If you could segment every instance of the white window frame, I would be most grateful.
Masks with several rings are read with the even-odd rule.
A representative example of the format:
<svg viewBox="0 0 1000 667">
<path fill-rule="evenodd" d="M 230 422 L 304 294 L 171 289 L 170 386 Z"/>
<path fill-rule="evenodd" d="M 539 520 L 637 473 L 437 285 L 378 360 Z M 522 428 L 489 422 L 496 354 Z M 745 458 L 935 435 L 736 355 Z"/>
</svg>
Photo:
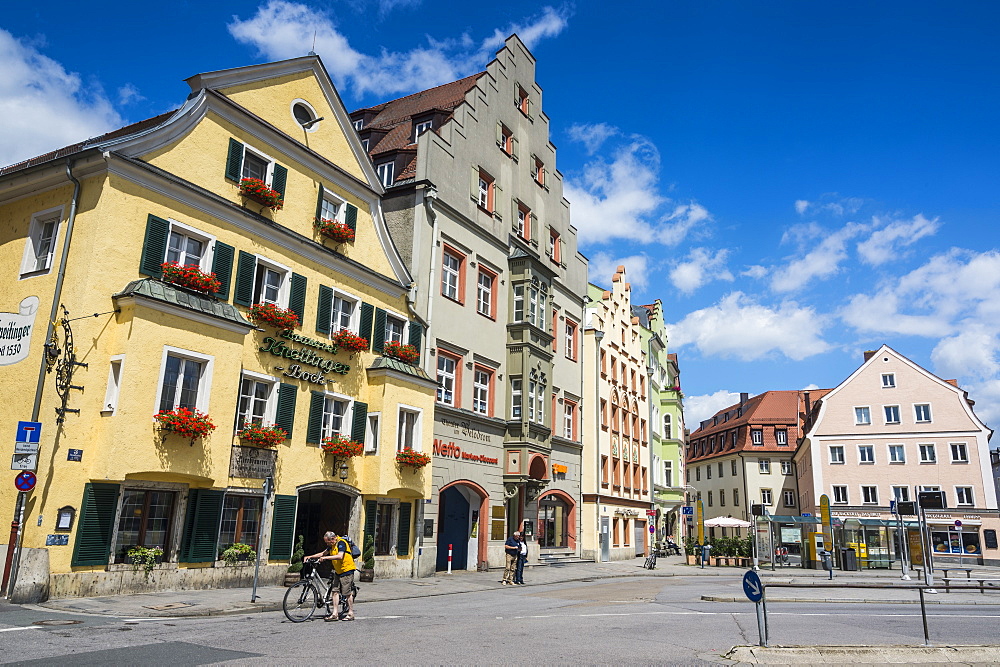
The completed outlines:
<svg viewBox="0 0 1000 667">
<path fill-rule="evenodd" d="M 780 463 L 781 474 L 786 475 L 793 475 L 793 468 L 792 461 L 786 460 L 782 460 Z"/>
<path fill-rule="evenodd" d="M 663 465 L 663 476 L 664 486 L 670 488 L 674 487 L 673 480 L 673 462 L 669 460 L 665 460 L 667 461 L 662 461 Z"/>
<path fill-rule="evenodd" d="M 954 486 L 956 502 L 956 506 L 971 507 L 975 505 L 974 487 L 968 485 Z M 967 500 L 963 502 L 962 497 L 963 493 L 967 495 Z"/>
<path fill-rule="evenodd" d="M 376 165 L 376 171 L 379 181 L 384 188 L 391 187 L 394 181 L 395 176 L 394 171 L 394 161 L 388 161 Z"/>
<path fill-rule="evenodd" d="M 965 442 L 949 442 L 949 446 L 950 462 L 953 463 L 965 464 L 969 463 L 969 455 L 968 444 Z M 960 447 L 960 450 L 963 452 L 964 456 L 960 458 L 955 457 L 956 446 Z"/>
<path fill-rule="evenodd" d="M 523 377 L 510 378 L 511 386 L 511 420 L 523 420 L 524 411 Z"/>
<path fill-rule="evenodd" d="M 337 300 L 352 302 L 354 306 L 351 314 L 348 328 L 351 332 L 358 333 L 360 326 L 360 313 L 362 301 L 361 298 L 347 292 L 334 288 L 331 303 L 331 314 L 330 327 L 331 335 L 338 333 L 343 327 L 339 323 L 339 313 L 336 306 Z"/>
<path fill-rule="evenodd" d="M 164 345 L 162 350 L 153 415 L 158 414 L 162 396 L 167 357 L 174 356 L 199 362 L 204 364 L 202 373 L 199 383 L 195 408 L 201 412 L 208 413 L 211 393 L 212 377 L 214 369 L 214 356 L 171 346 Z"/>
<path fill-rule="evenodd" d="M 398 404 L 397 408 L 396 435 L 396 451 L 398 452 L 407 449 L 417 452 L 422 452 L 422 426 L 423 410 L 417 407 L 403 404 Z M 413 436 L 410 448 L 403 448 L 402 435 L 400 428 L 400 423 L 403 413 L 411 414 L 415 415 L 413 426 Z"/>
<path fill-rule="evenodd" d="M 895 377 L 895 373 L 882 373 L 881 376 L 882 387 L 887 389 L 896 388 Z"/>
<path fill-rule="evenodd" d="M 796 507 L 797 505 L 794 491 L 786 489 L 787 490 L 783 490 L 783 507 L 789 508 L 790 507 Z"/>
<path fill-rule="evenodd" d="M 390 331 L 389 326 L 390 322 L 390 318 L 400 321 L 403 323 L 399 344 L 408 344 L 409 340 L 408 336 L 409 332 L 409 321 L 406 317 L 399 313 L 391 310 L 386 310 L 386 319 L 384 337 L 384 342 L 389 342 L 393 340 L 389 335 Z"/>
<path fill-rule="evenodd" d="M 63 212 L 64 206 L 59 206 L 34 213 L 29 224 L 25 246 L 23 250 L 20 272 L 20 278 L 27 278 L 46 274 L 51 271 L 54 264 L 54 258 L 62 225 Z M 45 266 L 37 269 L 37 248 L 41 240 L 40 236 L 44 225 L 49 222 L 54 222 L 52 238 L 46 257 Z"/>
<path fill-rule="evenodd" d="M 758 458 L 759 474 L 770 474 L 771 470 L 770 465 L 770 458 Z"/>
<path fill-rule="evenodd" d="M 842 465 L 846 463 L 845 448 L 843 445 L 831 445 L 829 448 L 829 463 L 832 465 Z M 834 454 L 835 449 L 839 454 L 839 460 Z"/>
<path fill-rule="evenodd" d="M 518 323 L 525 321 L 525 283 L 514 285 L 513 290 L 512 309 L 513 307 L 512 316 L 513 322 Z"/>
<path fill-rule="evenodd" d="M 287 308 L 288 304 L 292 271 L 289 267 L 273 261 L 257 254 L 254 272 L 253 295 L 252 304 L 267 303 L 261 300 L 263 295 L 257 295 L 257 280 L 258 272 L 262 268 L 274 271 L 282 275 L 278 290 L 278 301 L 274 304 L 282 308 Z M 261 291 L 263 292 L 263 282 Z"/>
<path fill-rule="evenodd" d="M 414 137 L 415 139 L 424 133 L 428 131 L 433 129 L 433 119 L 429 120 L 426 120 L 416 124 L 414 130 Z"/>
<path fill-rule="evenodd" d="M 364 119 L 357 119 L 359 120 L 354 120 L 352 124 L 356 131 L 359 131 L 363 129 L 364 125 Z"/>
<path fill-rule="evenodd" d="M 861 491 L 862 504 L 869 505 L 878 505 L 879 501 L 878 485 L 860 485 Z"/>
<path fill-rule="evenodd" d="M 117 410 L 125 358 L 124 354 L 112 355 L 109 360 L 109 372 L 105 395 L 100 412 L 111 416 L 116 414 Z"/>
<path fill-rule="evenodd" d="M 889 464 L 895 464 L 897 465 L 906 463 L 905 445 L 899 443 L 887 444 L 887 459 Z M 893 452 L 899 452 L 902 456 L 897 460 Z"/>
<path fill-rule="evenodd" d="M 846 485 L 834 485 L 831 487 L 834 504 L 849 504 L 849 487 Z M 843 498 L 840 500 L 838 491 L 842 491 Z"/>
<path fill-rule="evenodd" d="M 268 187 L 272 187 L 274 167 L 276 162 L 272 157 L 253 147 L 243 144 L 244 150 L 241 162 L 241 168 L 240 181 L 245 178 L 251 178 L 243 175 L 243 170 L 245 167 L 247 154 L 249 153 L 267 163 L 265 170 L 265 178 L 263 180 Z"/>
<path fill-rule="evenodd" d="M 909 502 L 909 487 L 905 485 L 894 485 L 891 487 L 893 500 L 897 502 Z"/>
<path fill-rule="evenodd" d="M 322 220 L 334 220 L 339 222 L 343 222 L 345 215 L 347 201 L 329 189 L 323 188 L 323 199 L 321 203 L 320 216 Z M 323 212 L 326 204 L 328 203 L 336 207 L 336 215 L 331 218 L 323 217 Z"/>
<path fill-rule="evenodd" d="M 216 237 L 197 228 L 173 219 L 168 219 L 169 226 L 167 238 L 167 243 L 162 262 L 168 261 L 167 257 L 169 250 L 170 235 L 176 232 L 181 235 L 191 237 L 204 243 L 205 249 L 198 266 L 201 271 L 208 272 L 213 265 Z"/>
<path fill-rule="evenodd" d="M 437 356 L 436 373 L 436 380 L 439 385 L 436 400 L 440 404 L 454 407 L 457 403 L 457 381 L 462 361 L 461 357 L 455 357 L 449 354 L 443 354 L 439 353 Z M 452 363 L 453 367 L 450 372 L 446 369 L 442 369 L 442 363 Z M 450 385 L 451 401 L 446 400 L 446 393 L 449 389 L 446 384 L 450 379 Z"/>
<path fill-rule="evenodd" d="M 335 392 L 323 391 L 324 401 L 321 412 L 321 440 L 336 435 L 340 435 L 349 438 L 353 423 L 354 399 L 349 396 Z M 340 401 L 344 401 L 346 404 L 343 416 L 340 431 L 333 430 L 331 421 L 329 430 L 326 423 L 327 405 L 327 400 Z"/>
<path fill-rule="evenodd" d="M 768 488 L 760 488 L 761 498 L 761 504 L 767 506 L 773 505 L 773 493 L 772 489 Z"/>
<path fill-rule="evenodd" d="M 751 428 L 751 445 L 763 445 L 763 430 L 759 429 Z"/>
<path fill-rule="evenodd" d="M 787 446 L 788 442 L 787 433 L 787 429 L 776 429 L 775 432 L 776 444 L 780 446 Z"/>
<path fill-rule="evenodd" d="M 495 297 L 495 288 L 498 276 L 492 272 L 479 269 L 477 273 L 476 285 L 477 311 L 480 315 L 493 318 L 493 300 Z M 488 289 L 484 288 L 481 280 L 484 276 L 490 279 L 490 284 Z M 484 302 L 484 294 L 487 296 Z M 483 309 L 485 303 L 485 312 Z"/>
<path fill-rule="evenodd" d="M 915 423 L 932 423 L 933 419 L 931 407 L 931 403 L 923 403 L 921 404 L 914 404 L 913 409 L 914 419 Z M 922 408 L 926 408 L 926 418 L 922 419 L 920 413 Z"/>
<path fill-rule="evenodd" d="M 854 406 L 855 425 L 871 425 L 871 413 L 870 406 Z M 862 414 L 858 412 L 862 410 L 866 412 L 864 414 L 867 419 L 862 421 Z"/>
<path fill-rule="evenodd" d="M 240 412 L 240 402 L 243 396 L 242 387 L 244 379 L 247 379 L 270 385 L 268 396 L 265 406 L 265 410 L 262 420 L 262 424 L 266 426 L 275 423 L 276 412 L 277 408 L 277 390 L 280 385 L 280 379 L 272 376 L 251 371 L 243 370 L 240 377 L 237 395 L 236 416 L 238 421 Z M 242 427 L 242 423 L 236 422 L 235 427 L 237 431 Z"/>
<path fill-rule="evenodd" d="M 672 414 L 664 414 L 662 418 L 663 422 L 663 428 L 662 437 L 666 439 L 672 439 Z"/>
<path fill-rule="evenodd" d="M 736 459 L 731 460 L 731 473 L 733 476 L 737 476 L 739 467 Z"/>
<path fill-rule="evenodd" d="M 365 454 L 377 454 L 381 428 L 381 412 L 371 412 L 367 414 L 367 425 L 365 437 L 364 448 Z"/>
<path fill-rule="evenodd" d="M 922 444 L 918 444 L 918 450 L 920 458 L 919 461 L 922 464 L 937 464 L 936 447 L 936 443 L 924 443 Z M 933 455 L 929 458 L 925 457 L 925 452 L 929 451 Z"/>
<path fill-rule="evenodd" d="M 901 414 L 900 415 L 899 405 L 883 405 L 883 416 L 885 425 L 896 424 L 900 424 Z M 895 420 L 890 420 L 890 412 L 893 408 L 895 412 Z"/>
<path fill-rule="evenodd" d="M 573 440 L 574 432 L 574 427 L 576 420 L 576 410 L 577 404 L 573 402 L 564 400 L 563 407 L 563 437 L 569 440 Z"/>
<path fill-rule="evenodd" d="M 473 366 L 473 399 L 472 410 L 478 414 L 488 415 L 490 411 L 490 407 L 492 400 L 490 389 L 491 382 L 493 378 L 494 372 L 481 366 Z M 486 384 L 479 383 L 479 375 L 482 374 L 486 376 Z M 483 410 L 478 409 L 481 402 L 483 406 Z"/>
<path fill-rule="evenodd" d="M 868 444 L 860 444 L 858 447 L 858 461 L 859 465 L 872 465 L 876 463 L 875 450 L 874 445 Z M 870 460 L 865 460 L 864 452 L 870 452 Z"/>
<path fill-rule="evenodd" d="M 460 291 L 463 260 L 464 258 L 457 253 L 449 251 L 448 247 L 442 250 L 442 258 L 441 271 L 442 275 L 441 286 L 442 295 L 455 301 L 461 301 L 461 296 Z M 454 261 L 456 266 L 452 267 L 449 263 L 449 259 Z"/>
<path fill-rule="evenodd" d="M 478 178 L 478 206 L 485 210 L 489 210 L 489 195 L 491 182 L 484 177 L 481 169 Z"/>
</svg>

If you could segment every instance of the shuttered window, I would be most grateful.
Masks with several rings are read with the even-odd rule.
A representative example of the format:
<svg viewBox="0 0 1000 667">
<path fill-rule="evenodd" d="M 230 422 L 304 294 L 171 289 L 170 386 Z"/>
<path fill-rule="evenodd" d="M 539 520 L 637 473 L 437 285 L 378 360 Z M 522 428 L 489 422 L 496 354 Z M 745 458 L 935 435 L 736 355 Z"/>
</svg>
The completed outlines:
<svg viewBox="0 0 1000 667">
<path fill-rule="evenodd" d="M 224 243 L 216 242 L 214 252 L 212 270 L 215 274 L 221 285 L 219 291 L 215 293 L 216 297 L 224 301 L 228 300 L 229 296 L 235 252 L 234 247 Z"/>
<path fill-rule="evenodd" d="M 408 556 L 410 552 L 410 528 L 412 504 L 409 502 L 401 502 L 399 506 L 398 523 L 398 529 L 396 550 L 397 556 Z"/>
<path fill-rule="evenodd" d="M 294 312 L 298 317 L 300 324 L 304 322 L 304 316 L 307 285 L 307 279 L 303 276 L 292 272 L 291 277 L 288 308 Z"/>
<path fill-rule="evenodd" d="M 322 439 L 323 414 L 325 398 L 325 393 L 317 391 L 312 391 L 310 398 L 310 408 L 307 427 L 307 432 L 306 443 L 319 444 Z"/>
<path fill-rule="evenodd" d="M 234 138 L 230 138 L 228 147 L 225 174 L 226 179 L 239 183 L 244 178 L 257 178 L 265 182 L 274 190 L 285 196 L 287 192 L 287 168 L 264 156 L 251 149 L 248 156 L 248 147 Z"/>
<path fill-rule="evenodd" d="M 149 214 L 146 228 L 140 264 L 140 273 L 154 278 L 159 278 L 163 275 L 161 265 L 165 260 L 170 224 L 167 220 Z"/>
<path fill-rule="evenodd" d="M 293 495 L 274 495 L 270 546 L 269 551 L 269 560 L 279 560 L 286 561 L 291 558 L 295 525 L 297 497 Z"/>
<path fill-rule="evenodd" d="M 217 558 L 217 545 L 224 495 L 224 491 L 209 489 L 190 489 L 188 496 L 188 502 L 179 561 L 193 563 L 200 562 L 214 562 Z"/>
<path fill-rule="evenodd" d="M 118 484 L 85 483 L 71 566 L 104 566 L 108 564 L 112 535 L 117 507 L 118 494 L 120 488 Z"/>
<path fill-rule="evenodd" d="M 288 440 L 292 438 L 297 392 L 297 386 L 285 383 L 281 383 L 278 390 L 278 395 L 277 406 L 275 416 L 275 424 L 286 431 Z"/>
<path fill-rule="evenodd" d="M 373 335 L 374 306 L 367 303 L 362 303 L 359 321 L 359 335 L 365 338 L 369 341 L 370 346 L 374 344 Z"/>
<path fill-rule="evenodd" d="M 375 538 L 377 513 L 378 505 L 377 501 L 371 500 L 365 502 L 365 514 L 364 533 L 366 542 L 369 535 L 374 539 Z"/>
<path fill-rule="evenodd" d="M 356 400 L 353 404 L 353 419 L 351 437 L 355 442 L 364 443 L 366 434 L 367 424 L 367 416 L 368 404 Z"/>
</svg>

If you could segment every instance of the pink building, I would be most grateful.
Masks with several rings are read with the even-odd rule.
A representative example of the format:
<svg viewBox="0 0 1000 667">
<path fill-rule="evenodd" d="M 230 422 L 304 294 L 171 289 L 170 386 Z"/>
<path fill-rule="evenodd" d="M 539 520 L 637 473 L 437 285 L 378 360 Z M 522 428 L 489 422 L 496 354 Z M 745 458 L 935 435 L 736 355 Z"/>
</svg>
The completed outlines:
<svg viewBox="0 0 1000 667">
<path fill-rule="evenodd" d="M 936 560 L 962 557 L 966 563 L 1000 563 L 997 536 L 1000 520 L 990 464 L 989 442 L 992 432 L 974 413 L 971 399 L 955 382 L 942 380 L 884 344 L 879 350 L 866 352 L 864 363 L 841 384 L 811 405 L 801 443 L 795 455 L 801 510 L 819 516 L 820 496 L 828 495 L 831 506 L 838 546 L 855 545 L 864 566 L 889 566 L 898 552 L 898 537 L 889 502 L 915 500 L 917 491 L 944 491 L 947 509 L 927 511 Z"/>
</svg>

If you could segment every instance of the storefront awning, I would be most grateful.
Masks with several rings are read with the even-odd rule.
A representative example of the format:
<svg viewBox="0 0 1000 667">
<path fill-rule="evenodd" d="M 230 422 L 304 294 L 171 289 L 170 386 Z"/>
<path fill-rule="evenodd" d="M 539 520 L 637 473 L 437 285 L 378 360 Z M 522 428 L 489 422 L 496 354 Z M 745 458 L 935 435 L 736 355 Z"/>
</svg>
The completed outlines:
<svg viewBox="0 0 1000 667">
<path fill-rule="evenodd" d="M 818 524 L 822 521 L 817 517 L 806 517 L 795 515 L 767 515 L 767 520 L 773 523 L 785 523 L 808 524 Z"/>
</svg>

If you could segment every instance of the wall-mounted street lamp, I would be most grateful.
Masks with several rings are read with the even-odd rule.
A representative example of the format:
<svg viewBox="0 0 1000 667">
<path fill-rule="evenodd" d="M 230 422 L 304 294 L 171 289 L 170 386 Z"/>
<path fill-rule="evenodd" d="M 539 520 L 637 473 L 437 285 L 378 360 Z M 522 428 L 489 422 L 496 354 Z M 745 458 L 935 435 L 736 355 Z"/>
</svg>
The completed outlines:
<svg viewBox="0 0 1000 667">
<path fill-rule="evenodd" d="M 348 466 L 346 462 L 341 462 L 339 466 L 339 477 L 343 483 L 348 479 Z"/>
</svg>

